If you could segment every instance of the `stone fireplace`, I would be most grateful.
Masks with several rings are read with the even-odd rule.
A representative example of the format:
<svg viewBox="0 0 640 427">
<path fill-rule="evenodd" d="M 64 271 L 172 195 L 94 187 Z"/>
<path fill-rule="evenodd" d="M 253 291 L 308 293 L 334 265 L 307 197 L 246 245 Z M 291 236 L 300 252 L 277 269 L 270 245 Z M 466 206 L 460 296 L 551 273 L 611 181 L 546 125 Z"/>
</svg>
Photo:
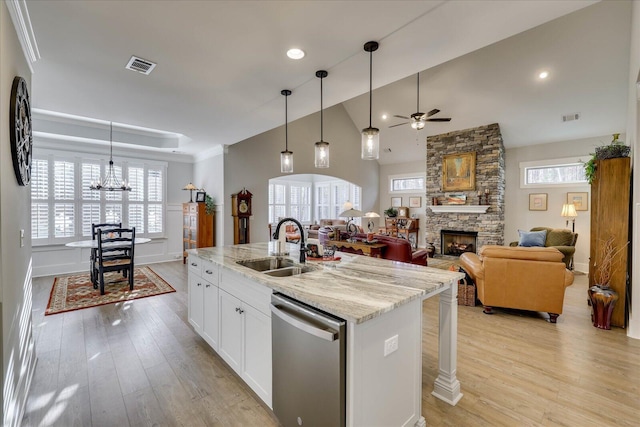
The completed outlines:
<svg viewBox="0 0 640 427">
<path fill-rule="evenodd" d="M 465 252 L 477 252 L 477 239 L 478 233 L 473 231 L 447 230 L 440 230 L 440 246 L 442 250 L 441 253 L 444 255 L 459 256 Z"/>
<path fill-rule="evenodd" d="M 434 244 L 437 254 L 443 254 L 444 243 L 441 237 L 441 231 L 463 231 L 476 233 L 473 251 L 477 252 L 484 245 L 504 245 L 505 152 L 499 126 L 495 123 L 479 127 L 427 137 L 426 183 L 427 187 L 426 199 L 429 205 L 426 209 L 425 241 Z M 443 177 L 442 162 L 445 155 L 469 153 L 476 152 L 476 164 L 475 189 L 466 191 L 454 191 L 466 194 L 466 202 L 461 205 L 448 205 L 442 181 Z M 431 210 L 434 197 L 438 202 L 438 206 Z M 460 247 L 466 243 L 460 242 Z"/>
</svg>

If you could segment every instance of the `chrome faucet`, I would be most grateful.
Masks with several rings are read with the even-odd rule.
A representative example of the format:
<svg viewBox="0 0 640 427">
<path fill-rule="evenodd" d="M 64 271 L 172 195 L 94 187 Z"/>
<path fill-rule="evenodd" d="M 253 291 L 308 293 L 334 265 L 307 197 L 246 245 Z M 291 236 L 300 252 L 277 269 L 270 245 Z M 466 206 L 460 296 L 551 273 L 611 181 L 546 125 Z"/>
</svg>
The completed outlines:
<svg viewBox="0 0 640 427">
<path fill-rule="evenodd" d="M 293 222 L 297 225 L 300 232 L 300 257 L 299 259 L 300 263 L 305 263 L 306 259 L 306 249 L 305 244 L 304 231 L 303 227 L 299 221 L 294 218 L 285 218 L 280 220 L 276 227 L 275 231 L 273 234 L 273 239 L 277 241 L 279 238 L 279 234 L 280 228 L 282 224 L 289 221 Z"/>
</svg>

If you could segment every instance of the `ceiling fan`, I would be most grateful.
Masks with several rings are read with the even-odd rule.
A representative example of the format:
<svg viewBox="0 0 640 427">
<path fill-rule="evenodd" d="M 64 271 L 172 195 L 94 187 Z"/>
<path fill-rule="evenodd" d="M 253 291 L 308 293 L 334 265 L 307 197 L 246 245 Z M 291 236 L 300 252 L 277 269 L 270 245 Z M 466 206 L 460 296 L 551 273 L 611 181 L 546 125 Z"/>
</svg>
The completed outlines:
<svg viewBox="0 0 640 427">
<path fill-rule="evenodd" d="M 434 122 L 447 122 L 451 121 L 451 118 L 430 118 L 441 111 L 438 109 L 433 109 L 426 113 L 418 112 L 413 114 L 409 117 L 398 115 L 394 115 L 393 117 L 401 118 L 409 121 L 402 123 L 394 125 L 388 126 L 391 128 L 403 125 L 410 123 L 412 128 L 419 130 L 423 129 L 427 121 Z M 417 110 L 419 110 L 419 72 L 417 75 Z"/>
</svg>

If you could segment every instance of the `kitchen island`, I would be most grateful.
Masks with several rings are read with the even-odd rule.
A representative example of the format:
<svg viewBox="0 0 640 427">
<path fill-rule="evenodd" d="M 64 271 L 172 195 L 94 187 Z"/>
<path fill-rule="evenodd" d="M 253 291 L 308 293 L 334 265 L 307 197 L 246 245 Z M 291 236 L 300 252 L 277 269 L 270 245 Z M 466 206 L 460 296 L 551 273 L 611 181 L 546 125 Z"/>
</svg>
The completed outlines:
<svg viewBox="0 0 640 427">
<path fill-rule="evenodd" d="M 271 292 L 278 292 L 347 321 L 346 426 L 385 425 L 426 425 L 421 413 L 422 343 L 422 300 L 440 294 L 439 332 L 439 373 L 434 386 L 434 395 L 454 406 L 462 396 L 456 374 L 457 316 L 457 282 L 464 274 L 431 268 L 345 253 L 340 261 L 308 261 L 304 273 L 285 277 L 274 277 L 240 264 L 247 261 L 267 258 L 276 249 L 275 242 L 189 250 L 189 321 L 195 329 L 241 377 L 267 405 L 271 407 L 271 327 L 269 306 Z M 289 252 L 297 256 L 299 247 L 289 244 Z"/>
</svg>

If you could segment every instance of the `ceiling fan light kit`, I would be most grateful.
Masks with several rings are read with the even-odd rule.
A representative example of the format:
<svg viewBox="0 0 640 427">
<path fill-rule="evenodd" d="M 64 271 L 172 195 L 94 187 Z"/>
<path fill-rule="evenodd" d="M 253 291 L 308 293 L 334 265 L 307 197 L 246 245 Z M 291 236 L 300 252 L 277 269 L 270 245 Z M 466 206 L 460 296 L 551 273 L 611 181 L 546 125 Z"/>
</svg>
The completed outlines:
<svg viewBox="0 0 640 427">
<path fill-rule="evenodd" d="M 104 178 L 100 178 L 99 181 L 92 181 L 89 187 L 91 190 L 110 191 L 131 191 L 131 187 L 126 180 L 120 181 L 115 173 L 112 152 L 112 122 L 110 122 L 110 157 L 107 172 Z"/>
<path fill-rule="evenodd" d="M 370 54 L 370 82 L 369 99 L 370 103 L 369 116 L 369 127 L 362 130 L 361 153 L 361 158 L 364 160 L 377 160 L 379 157 L 379 129 L 372 127 L 372 53 L 378 49 L 379 45 L 376 41 L 370 41 L 364 44 L 364 50 Z"/>
<path fill-rule="evenodd" d="M 417 77 L 417 100 L 416 109 L 418 112 L 414 113 L 409 117 L 398 115 L 394 115 L 393 117 L 401 118 L 409 121 L 397 124 L 389 126 L 389 128 L 410 124 L 413 129 L 420 130 L 424 128 L 427 121 L 434 122 L 447 122 L 451 120 L 451 118 L 430 118 L 441 111 L 438 109 L 433 109 L 426 113 L 419 112 L 420 106 L 420 75 L 418 72 Z"/>
<path fill-rule="evenodd" d="M 285 150 L 281 152 L 280 161 L 281 173 L 293 173 L 293 152 L 289 151 L 288 148 L 288 96 L 292 94 L 291 90 L 286 89 L 281 91 L 281 95 L 285 96 Z"/>
<path fill-rule="evenodd" d="M 329 168 L 330 162 L 329 143 L 323 140 L 323 79 L 328 76 L 328 72 L 324 70 L 320 70 L 316 72 L 316 77 L 320 78 L 320 94 L 321 108 L 320 112 L 321 122 L 320 130 L 321 136 L 320 141 L 315 143 L 315 158 L 314 163 L 316 168 Z"/>
</svg>

